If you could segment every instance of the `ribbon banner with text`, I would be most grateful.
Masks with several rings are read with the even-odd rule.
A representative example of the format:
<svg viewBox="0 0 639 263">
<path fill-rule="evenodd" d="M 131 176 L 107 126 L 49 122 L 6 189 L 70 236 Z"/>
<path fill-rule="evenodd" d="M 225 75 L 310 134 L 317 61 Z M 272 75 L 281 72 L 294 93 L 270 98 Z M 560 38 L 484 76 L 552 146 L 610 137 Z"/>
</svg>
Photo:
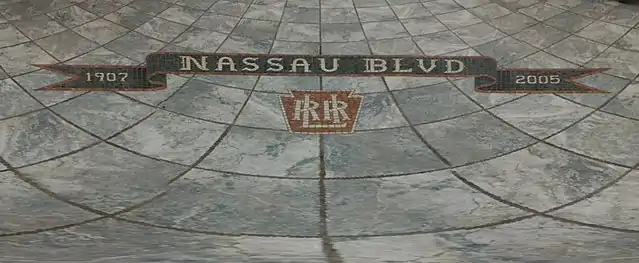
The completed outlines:
<svg viewBox="0 0 639 263">
<path fill-rule="evenodd" d="M 301 55 L 247 54 L 189 53 L 153 53 L 147 56 L 145 66 L 91 65 L 36 64 L 38 67 L 70 76 L 70 79 L 41 88 L 39 90 L 82 91 L 152 91 L 166 89 L 166 74 L 189 75 L 197 74 L 206 75 L 260 75 L 283 76 L 398 76 L 425 77 L 475 77 L 475 91 L 486 93 L 606 93 L 606 92 L 574 81 L 580 78 L 604 71 L 604 68 L 580 69 L 567 68 L 559 69 L 537 69 L 499 68 L 495 59 L 481 56 L 383 56 L 369 55 L 355 56 L 323 55 L 319 56 Z"/>
</svg>

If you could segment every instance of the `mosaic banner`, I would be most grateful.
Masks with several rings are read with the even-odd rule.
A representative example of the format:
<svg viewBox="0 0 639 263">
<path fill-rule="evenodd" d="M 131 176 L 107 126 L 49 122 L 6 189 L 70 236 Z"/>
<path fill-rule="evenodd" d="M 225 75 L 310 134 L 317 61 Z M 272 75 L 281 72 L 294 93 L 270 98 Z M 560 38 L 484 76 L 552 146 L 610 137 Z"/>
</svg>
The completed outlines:
<svg viewBox="0 0 639 263">
<path fill-rule="evenodd" d="M 495 59 L 489 57 L 471 56 L 381 56 L 373 55 L 351 56 L 329 55 L 316 56 L 306 55 L 244 54 L 191 53 L 153 53 L 147 56 L 145 66 L 87 65 L 37 64 L 38 67 L 70 76 L 68 80 L 44 87 L 39 90 L 80 91 L 153 91 L 166 89 L 166 74 L 189 75 L 197 74 L 206 75 L 261 75 L 284 76 L 392 76 L 431 77 L 475 77 L 475 91 L 485 93 L 606 93 L 601 90 L 576 82 L 577 79 L 604 71 L 604 68 L 582 69 L 565 68 L 561 69 L 541 69 L 499 68 Z"/>
</svg>

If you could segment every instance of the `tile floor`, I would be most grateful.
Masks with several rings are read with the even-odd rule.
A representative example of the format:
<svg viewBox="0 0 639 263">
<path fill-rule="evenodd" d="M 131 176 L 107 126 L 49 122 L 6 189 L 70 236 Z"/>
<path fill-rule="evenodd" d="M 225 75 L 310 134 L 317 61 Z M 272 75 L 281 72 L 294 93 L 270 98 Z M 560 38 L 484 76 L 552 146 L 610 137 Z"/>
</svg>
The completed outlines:
<svg viewBox="0 0 639 263">
<path fill-rule="evenodd" d="M 639 262 L 639 104 L 639 7 L 598 0 L 259 0 L 0 0 L 0 263 L 50 262 L 139 263 L 145 262 L 366 263 L 626 263 Z M 180 51 L 305 54 L 482 55 L 493 57 L 504 67 L 606 67 L 611 69 L 580 81 L 611 93 L 594 95 L 481 94 L 473 92 L 473 79 L 307 77 L 169 76 L 169 89 L 159 92 L 56 92 L 35 90 L 66 78 L 30 65 L 37 63 L 140 65 L 149 52 Z M 288 133 L 277 99 L 289 89 L 354 89 L 365 98 L 356 132 L 348 135 L 302 135 Z"/>
</svg>

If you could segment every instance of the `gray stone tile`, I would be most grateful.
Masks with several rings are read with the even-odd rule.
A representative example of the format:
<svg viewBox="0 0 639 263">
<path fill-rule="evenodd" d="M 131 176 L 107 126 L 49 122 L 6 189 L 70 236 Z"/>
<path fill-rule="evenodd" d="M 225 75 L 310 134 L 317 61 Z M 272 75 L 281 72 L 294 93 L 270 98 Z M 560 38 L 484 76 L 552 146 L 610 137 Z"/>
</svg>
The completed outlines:
<svg viewBox="0 0 639 263">
<path fill-rule="evenodd" d="M 373 54 L 378 55 L 424 55 L 414 41 L 409 37 L 405 38 L 385 39 L 386 40 L 369 41 L 370 46 Z"/>
<path fill-rule="evenodd" d="M 543 51 L 539 51 L 515 62 L 508 64 L 508 68 L 580 68 L 575 64 L 574 64 Z"/>
<path fill-rule="evenodd" d="M 409 34 L 399 21 L 387 21 L 383 22 L 375 22 L 363 23 L 362 26 L 365 34 L 368 40 L 376 40 L 398 38 L 405 37 L 409 36 Z"/>
<path fill-rule="evenodd" d="M 78 6 L 85 10 L 86 10 L 98 16 L 103 16 L 112 12 L 116 10 L 123 5 L 115 1 L 93 0 L 88 0 L 75 4 Z"/>
<path fill-rule="evenodd" d="M 530 45 L 511 37 L 507 37 L 486 43 L 476 47 L 475 50 L 481 54 L 485 56 L 491 57 L 495 59 L 498 64 L 505 65 L 513 62 L 536 52 L 538 50 L 536 48 Z"/>
<path fill-rule="evenodd" d="M 252 39 L 257 40 L 270 40 L 275 39 L 278 28 L 280 23 L 272 21 L 267 21 L 248 19 L 242 19 L 235 28 L 232 32 L 232 36 L 238 36 Z"/>
<path fill-rule="evenodd" d="M 315 8 L 319 8 L 320 6 L 320 1 L 318 0 L 288 0 L 286 4 L 286 7 L 300 7 Z"/>
<path fill-rule="evenodd" d="M 243 16 L 249 8 L 249 4 L 238 2 L 228 1 L 222 0 L 217 2 L 210 8 L 211 12 L 213 12 L 219 14 L 232 16 L 239 17 Z"/>
<path fill-rule="evenodd" d="M 605 74 L 595 74 L 578 79 L 577 82 L 609 92 L 605 94 L 561 94 L 560 96 L 594 108 L 598 108 L 613 97 L 621 90 L 628 85 L 630 81 L 625 79 Z"/>
<path fill-rule="evenodd" d="M 475 85 L 475 80 L 472 78 L 466 78 L 453 81 L 453 84 L 457 86 L 460 90 L 474 101 L 480 105 L 485 108 L 490 108 L 516 99 L 524 96 L 524 94 L 512 94 L 490 93 L 480 93 L 474 91 Z"/>
<path fill-rule="evenodd" d="M 214 143 L 223 132 L 226 126 L 182 116 L 167 112 L 157 112 L 152 116 L 126 131 L 110 140 L 112 142 L 126 148 L 145 155 L 155 158 L 188 165 L 193 163 L 204 154 L 209 147 Z"/>
<path fill-rule="evenodd" d="M 390 91 L 396 91 L 409 89 L 413 88 L 417 88 L 446 83 L 448 79 L 442 78 L 431 78 L 409 77 L 398 77 L 394 76 L 392 77 L 385 77 L 383 78 Z"/>
<path fill-rule="evenodd" d="M 40 70 L 16 77 L 15 80 L 17 82 L 28 91 L 43 104 L 47 106 L 50 106 L 82 94 L 81 92 L 65 91 L 58 91 L 54 92 L 48 91 L 36 91 L 36 89 L 66 80 L 69 77 L 48 71 Z"/>
<path fill-rule="evenodd" d="M 475 104 L 460 92 L 450 83 L 444 83 L 436 85 L 410 89 L 394 92 L 400 107 L 404 112 L 410 123 L 414 124 L 418 124 L 451 118 L 473 112 L 479 109 Z M 425 109 L 419 105 L 429 105 L 429 109 Z"/>
<path fill-rule="evenodd" d="M 81 148 L 96 142 L 95 138 L 89 136 L 60 119 L 56 117 L 48 111 L 38 111 L 31 114 L 5 120 L 0 122 L 0 130 L 3 134 L 3 149 L 1 149 L 1 153 L 8 162 L 15 166 L 21 166 L 49 159 Z"/>
<path fill-rule="evenodd" d="M 471 46 L 476 46 L 490 42 L 507 36 L 495 28 L 486 23 L 480 23 L 467 27 L 459 29 L 452 31 L 458 36 L 466 43 Z"/>
<path fill-rule="evenodd" d="M 433 55 L 440 55 L 452 52 L 462 50 L 470 48 L 466 43 L 453 33 L 449 31 L 442 31 L 444 32 L 435 33 L 422 36 L 418 36 L 413 38 L 417 44 L 425 54 L 432 56 Z"/>
<path fill-rule="evenodd" d="M 9 245 L 2 248 L 2 255 L 0 259 L 21 257 L 39 262 L 45 262 L 53 258 L 67 262 L 93 260 L 110 260 L 115 256 L 119 260 L 138 263 L 162 260 L 179 261 L 189 260 L 196 261 L 242 262 L 247 260 L 255 262 L 270 262 L 293 263 L 297 262 L 324 263 L 326 257 L 322 254 L 321 240 L 313 238 L 305 239 L 294 238 L 254 237 L 249 236 L 233 237 L 190 233 L 125 223 L 108 220 L 102 220 L 75 227 L 30 235 L 24 235 L 7 238 Z M 100 243 L 100 247 L 88 244 Z M 68 249 L 60 249 L 60 246 L 70 247 Z"/>
<path fill-rule="evenodd" d="M 263 20 L 276 21 L 280 21 L 282 17 L 283 11 L 282 6 L 260 5 L 254 4 L 249 7 L 244 16 L 246 18 Z"/>
<path fill-rule="evenodd" d="M 0 80 L 4 80 L 5 79 L 10 77 L 3 71 L 1 67 L 0 68 Z"/>
<path fill-rule="evenodd" d="M 600 193 L 588 199 L 574 205 L 553 213 L 554 215 L 583 222 L 618 228 L 631 229 L 635 230 L 639 227 L 636 220 L 638 211 L 635 200 L 639 197 L 636 190 L 639 185 L 637 178 L 639 174 L 638 170 L 629 173 L 626 177 Z"/>
<path fill-rule="evenodd" d="M 409 19 L 405 19 L 401 21 L 404 26 L 409 33 L 414 36 L 419 35 L 424 35 L 433 33 L 446 31 L 447 29 L 443 24 L 438 21 L 436 17 L 432 16 L 427 16 L 425 17 L 413 18 Z"/>
<path fill-rule="evenodd" d="M 604 113 L 595 113 L 583 121 L 561 133 L 549 139 L 549 142 L 585 155 L 590 156 L 604 160 L 631 166 L 639 162 L 639 157 L 636 156 L 635 152 L 639 144 L 638 140 L 629 135 L 636 133 L 639 128 L 639 121 L 619 117 Z"/>
<path fill-rule="evenodd" d="M 182 33 L 188 28 L 187 26 L 159 18 L 153 18 L 135 30 L 138 32 L 150 37 L 166 42 L 170 42 Z"/>
<path fill-rule="evenodd" d="M 287 23 L 282 23 L 279 28 L 276 39 L 285 41 L 308 42 L 320 42 L 320 25 L 318 24 Z"/>
<path fill-rule="evenodd" d="M 630 79 L 634 79 L 639 73 L 639 66 L 636 61 L 639 61 L 639 52 L 628 51 L 610 47 L 586 65 L 586 67 L 593 68 L 609 68 L 611 69 L 605 72 L 619 77 Z"/>
<path fill-rule="evenodd" d="M 462 165 L 476 162 L 492 158 L 526 146 L 533 142 L 533 139 L 503 123 L 499 120 L 486 113 L 476 113 L 470 115 L 444 121 L 421 125 L 416 127 L 417 129 L 431 145 L 454 165 Z"/>
<path fill-rule="evenodd" d="M 639 81 L 631 84 L 620 93 L 611 101 L 603 108 L 604 111 L 613 113 L 632 118 L 639 119 L 639 101 L 636 100 L 637 96 L 639 96 Z"/>
<path fill-rule="evenodd" d="M 163 90 L 151 92 L 141 91 L 123 91 L 119 93 L 124 95 L 129 98 L 140 101 L 140 102 L 152 105 L 157 105 L 168 99 L 171 96 L 185 84 L 189 80 L 186 78 L 174 75 L 167 75 L 167 89 Z"/>
<path fill-rule="evenodd" d="M 468 9 L 479 6 L 487 4 L 491 3 L 490 2 L 490 0 L 457 0 L 454 2 L 456 2 L 465 8 Z"/>
<path fill-rule="evenodd" d="M 213 4 L 217 2 L 217 0 L 180 0 L 175 3 L 178 5 L 193 8 L 201 10 L 208 10 Z"/>
<path fill-rule="evenodd" d="M 417 135 L 409 128 L 400 128 L 377 131 L 369 131 L 343 135 L 328 135 L 324 138 L 326 158 L 326 177 L 331 178 L 351 178 L 372 177 L 413 173 L 418 173 L 442 169 L 446 167 L 419 139 Z M 361 155 L 364 151 L 367 155 Z"/>
<path fill-rule="evenodd" d="M 255 37 L 251 37 L 235 36 L 232 35 L 227 38 L 218 51 L 218 52 L 223 53 L 269 53 L 274 41 L 271 39 L 275 36 L 266 36 L 270 39 L 256 39 Z"/>
<path fill-rule="evenodd" d="M 98 18 L 98 16 L 79 7 L 74 5 L 63 9 L 57 10 L 47 14 L 52 18 L 62 25 L 69 27 L 75 27 L 83 24 L 90 21 Z"/>
<path fill-rule="evenodd" d="M 278 131 L 237 127 L 233 127 L 229 133 L 215 150 L 203 160 L 199 167 L 224 171 L 267 176 L 305 178 L 319 178 L 319 141 L 317 136 L 302 134 L 292 134 L 287 131 Z"/>
<path fill-rule="evenodd" d="M 468 26 L 475 24 L 481 23 L 482 20 L 468 11 L 466 10 L 461 10 L 459 11 L 437 15 L 435 16 L 445 25 L 451 29 L 455 29 Z"/>
<path fill-rule="evenodd" d="M 492 0 L 491 2 L 497 3 L 497 4 L 514 12 L 522 8 L 528 7 L 535 4 L 539 3 L 541 1 L 535 0 Z"/>
<path fill-rule="evenodd" d="M 358 42 L 338 43 L 322 43 L 322 54 L 329 55 L 367 55 L 371 54 L 371 52 L 367 42 L 363 41 L 356 41 Z"/>
<path fill-rule="evenodd" d="M 432 14 L 425 6 L 420 3 L 409 3 L 411 4 L 394 5 L 390 5 L 395 14 L 399 19 L 405 19 L 423 17 L 427 16 L 431 16 Z"/>
<path fill-rule="evenodd" d="M 601 18 L 601 20 L 615 24 L 628 27 L 632 27 L 639 23 L 639 12 L 630 8 L 626 8 L 625 6 L 618 6 L 613 9 L 608 13 Z"/>
<path fill-rule="evenodd" d="M 431 13 L 436 15 L 454 12 L 463 10 L 465 8 L 454 1 L 436 0 L 432 0 L 434 1 L 424 1 L 423 4 Z"/>
<path fill-rule="evenodd" d="M 57 9 L 61 9 L 66 7 L 71 4 L 67 1 L 61 1 L 57 0 L 51 1 L 35 1 L 31 0 L 29 1 L 17 2 L 9 3 L 3 6 L 0 10 L 0 16 L 4 16 L 8 20 L 15 20 L 26 19 L 49 12 L 53 11 Z"/>
<path fill-rule="evenodd" d="M 564 12 L 564 10 L 549 4 L 545 3 L 539 3 L 519 10 L 520 14 L 521 13 L 536 19 L 542 21 L 546 20 L 559 14 Z"/>
<path fill-rule="evenodd" d="M 72 201 L 107 212 L 115 212 L 144 201 L 166 189 L 168 181 L 182 171 L 184 167 L 157 161 L 144 157 L 132 154 L 105 144 L 100 144 L 75 154 L 51 161 L 20 169 L 28 178 L 40 184 L 54 192 Z"/>
<path fill-rule="evenodd" d="M 100 46 L 98 43 L 91 41 L 72 31 L 68 30 L 41 39 L 36 41 L 39 46 L 60 61 L 65 61 L 98 48 Z M 70 45 L 69 46 L 69 42 L 74 44 Z"/>
<path fill-rule="evenodd" d="M 226 38 L 227 34 L 215 32 L 209 30 L 191 27 L 182 34 L 175 39 L 173 43 L 179 46 L 202 52 L 215 52 L 221 45 Z"/>
<path fill-rule="evenodd" d="M 11 46 L 31 41 L 17 29 L 9 23 L 4 24 L 0 24 L 0 48 Z"/>
<path fill-rule="evenodd" d="M 478 17 L 486 21 L 486 20 L 490 20 L 495 19 L 506 16 L 512 14 L 512 12 L 506 8 L 503 7 L 498 4 L 494 3 L 489 4 L 473 8 L 469 10 L 472 13 Z"/>
<path fill-rule="evenodd" d="M 489 161 L 455 169 L 462 176 L 484 189 L 507 200 L 543 211 L 578 200 L 609 183 L 622 175 L 625 169 L 617 166 L 607 164 L 586 158 L 543 144 L 536 145 Z"/>
<path fill-rule="evenodd" d="M 33 71 L 39 68 L 30 65 L 33 64 L 45 64 L 56 63 L 57 61 L 34 43 L 30 42 L 14 46 L 2 48 L 0 50 L 0 64 L 6 73 L 12 76 Z"/>
<path fill-rule="evenodd" d="M 0 184 L 3 194 L 3 201 L 0 206 L 3 211 L 12 211 L 3 215 L 3 222 L 0 230 L 0 234 L 7 234 L 25 231 L 32 231 L 38 229 L 44 229 L 68 224 L 90 219 L 97 216 L 54 199 L 26 183 L 20 180 L 12 172 L 0 172 L 0 179 L 4 183 Z"/>
<path fill-rule="evenodd" d="M 595 41 L 609 45 L 613 44 L 616 41 L 623 35 L 631 29 L 625 27 L 602 21 L 596 21 L 575 34 L 578 36 Z"/>
<path fill-rule="evenodd" d="M 386 91 L 386 84 L 382 78 L 374 77 L 322 77 L 322 90 L 352 90 L 359 94 L 372 93 L 382 92 Z"/>
<path fill-rule="evenodd" d="M 559 7 L 563 9 L 569 10 L 582 4 L 587 1 L 581 0 L 548 0 L 547 3 L 552 5 L 555 6 Z"/>
<path fill-rule="evenodd" d="M 312 76 L 261 76 L 257 82 L 255 86 L 255 91 L 275 92 L 283 94 L 289 94 L 289 90 L 320 90 L 320 78 Z"/>
<path fill-rule="evenodd" d="M 580 4 L 575 7 L 570 9 L 570 13 L 571 12 L 589 17 L 594 19 L 598 19 L 605 15 L 616 6 L 609 4 L 605 2 L 593 1 L 586 1 Z"/>
<path fill-rule="evenodd" d="M 538 94 L 540 95 L 528 96 L 492 109 L 491 112 L 516 127 L 537 138 L 544 138 L 552 135 L 556 133 L 578 121 L 589 113 L 593 111 L 592 109 L 572 103 L 553 95 L 548 95 Z"/>
<path fill-rule="evenodd" d="M 336 0 L 319 0 L 320 3 L 323 8 L 347 8 L 354 7 L 354 3 L 350 1 Z"/>
<path fill-rule="evenodd" d="M 12 24 L 28 37 L 33 40 L 39 39 L 48 36 L 61 32 L 65 30 L 64 26 L 61 25 L 57 22 L 51 18 L 45 15 L 33 17 L 27 19 L 16 21 Z"/>
<path fill-rule="evenodd" d="M 205 13 L 192 25 L 195 27 L 197 27 L 227 34 L 231 32 L 235 26 L 241 19 L 237 17 L 215 14 L 209 13 Z"/>
<path fill-rule="evenodd" d="M 90 93 L 70 101 L 59 104 L 51 108 L 54 111 L 71 122 L 103 138 L 108 137 L 116 133 L 140 120 L 152 112 L 153 108 L 124 98 L 114 93 Z"/>
<path fill-rule="evenodd" d="M 205 12 L 203 11 L 187 7 L 177 5 L 169 8 L 160 13 L 158 17 L 174 22 L 179 23 L 185 25 L 190 25 L 194 23 L 198 18 L 200 16 Z"/>
<path fill-rule="evenodd" d="M 147 55 L 151 53 L 155 52 L 163 48 L 166 44 L 162 42 L 136 32 L 132 31 L 119 38 L 108 44 L 104 47 L 119 54 L 120 54 L 139 62 L 144 62 Z M 135 45 L 135 49 L 130 48 Z"/>
<path fill-rule="evenodd" d="M 352 1 L 355 7 L 377 7 L 388 6 L 388 2 L 385 0 L 354 0 Z M 314 1 L 312 0 L 289 0 L 289 2 L 304 1 Z"/>
<path fill-rule="evenodd" d="M 360 23 L 353 23 L 349 24 L 321 24 L 321 32 L 322 42 L 350 42 L 361 41 L 365 40 L 364 32 Z"/>
<path fill-rule="evenodd" d="M 511 13 L 511 14 L 491 20 L 487 21 L 487 22 L 503 32 L 507 34 L 514 34 L 534 25 L 537 23 L 537 20 L 521 14 L 517 13 Z"/>
<path fill-rule="evenodd" d="M 615 43 L 615 46 L 622 49 L 625 49 L 634 51 L 639 52 L 639 29 L 632 29 L 624 36 Z"/>
<path fill-rule="evenodd" d="M 321 23 L 355 23 L 359 22 L 357 14 L 356 9 L 352 7 L 346 8 L 329 8 L 325 6 L 322 6 L 321 13 Z"/>
<path fill-rule="evenodd" d="M 174 45 L 176 44 L 168 44 L 163 47 L 163 48 L 158 51 L 161 52 L 178 52 L 197 53 L 202 51 L 199 51 L 185 47 Z"/>
<path fill-rule="evenodd" d="M 553 45 L 548 48 L 549 53 L 576 64 L 581 65 L 585 64 L 590 61 L 602 52 L 606 50 L 607 46 L 587 39 L 575 36 L 569 36 L 569 37 Z"/>
<path fill-rule="evenodd" d="M 193 170 L 186 175 L 166 196 L 152 204 L 127 215 L 126 218 L 168 226 L 206 231 L 237 234 L 244 233 L 278 235 L 317 235 L 319 230 L 316 226 L 319 220 L 317 209 L 319 202 L 318 194 L 319 190 L 318 182 L 314 180 L 288 180 L 284 183 L 279 179 L 244 177 L 200 170 Z M 262 211 L 256 215 L 255 210 Z M 280 206 L 284 202 L 287 206 Z M 206 202 L 200 200 L 211 200 Z"/>
<path fill-rule="evenodd" d="M 543 24 L 538 24 L 528 28 L 512 36 L 517 39 L 525 42 L 533 46 L 538 48 L 543 49 L 552 45 L 568 37 L 570 33 L 556 29 L 556 28 Z"/>
<path fill-rule="evenodd" d="M 408 123 L 402 115 L 390 94 L 384 93 L 363 94 L 364 98 L 362 103 L 356 129 L 359 130 L 363 130 L 384 129 L 402 127 L 408 126 Z"/>
<path fill-rule="evenodd" d="M 272 54 L 296 54 L 319 55 L 320 51 L 320 43 L 302 42 L 274 41 L 271 51 Z"/>
<path fill-rule="evenodd" d="M 139 27 L 151 20 L 153 16 L 147 14 L 142 11 L 126 6 L 112 13 L 105 16 L 104 18 L 108 20 L 116 23 L 125 27 L 129 29 L 134 29 Z"/>
<path fill-rule="evenodd" d="M 285 7 L 286 1 L 288 0 L 254 0 L 256 1 L 250 0 L 240 0 L 248 3 L 252 2 L 253 4 L 260 5 L 269 5 L 275 8 L 284 7 Z"/>
<path fill-rule="evenodd" d="M 111 22 L 107 20 L 103 19 L 99 19 L 78 27 L 74 29 L 75 32 L 86 38 L 103 45 L 127 33 L 128 33 L 129 29 Z"/>
<path fill-rule="evenodd" d="M 390 6 L 380 6 L 378 7 L 367 7 L 357 8 L 357 13 L 361 22 L 374 22 L 383 21 L 396 20 L 397 18 L 394 13 Z"/>
<path fill-rule="evenodd" d="M 245 101 L 248 99 L 248 91 L 223 87 L 209 84 L 198 80 L 190 80 L 185 86 L 166 102 L 162 106 L 169 110 L 189 116 L 214 121 L 226 123 L 231 123 L 240 110 Z"/>
<path fill-rule="evenodd" d="M 373 237 L 335 240 L 335 248 L 339 250 L 345 262 L 353 262 L 382 263 L 395 261 L 406 262 L 459 262 L 467 263 L 484 262 L 499 263 L 522 262 L 564 262 L 569 263 L 590 262 L 621 263 L 636 259 L 638 254 L 634 249 L 638 244 L 634 233 L 627 233 L 576 226 L 547 219 L 535 218 L 528 220 L 486 228 L 471 230 L 454 231 L 443 233 L 424 234 L 390 237 Z"/>
<path fill-rule="evenodd" d="M 444 55 L 449 56 L 481 56 L 481 54 L 480 54 L 473 49 L 472 48 L 468 48 L 470 49 L 467 49 L 456 51 L 449 53 L 444 54 Z M 453 77 L 452 79 L 454 79 Z"/>
<path fill-rule="evenodd" d="M 224 76 L 226 75 L 196 75 L 192 78 L 199 80 L 209 83 L 211 83 L 226 87 L 230 87 L 247 90 L 252 90 L 258 80 L 259 79 L 268 77 L 270 76 L 234 76 L 230 75 Z"/>
<path fill-rule="evenodd" d="M 147 14 L 156 15 L 160 13 L 165 10 L 171 6 L 168 2 L 162 1 L 159 2 L 154 0 L 134 0 L 129 6 L 136 9 L 141 11 Z"/>
<path fill-rule="evenodd" d="M 139 63 L 123 56 L 115 53 L 104 48 L 99 48 L 65 62 L 65 64 L 72 65 L 131 65 L 131 66 L 140 64 Z"/>
<path fill-rule="evenodd" d="M 392 6 L 393 5 L 400 5 L 414 3 L 418 3 L 422 0 L 387 0 L 388 4 Z"/>
<path fill-rule="evenodd" d="M 503 220 L 523 215 L 522 211 L 497 202 L 475 191 L 454 177 L 447 171 L 436 172 L 377 179 L 345 180 L 332 180 L 326 181 L 326 188 L 328 199 L 329 231 L 330 235 L 359 235 L 404 233 L 461 227 L 470 227 Z"/>
<path fill-rule="evenodd" d="M 292 7 L 286 7 L 283 14 L 282 21 L 290 22 L 303 23 L 320 23 L 320 8 Z"/>
<path fill-rule="evenodd" d="M 240 114 L 236 123 L 238 125 L 259 128 L 279 130 L 283 131 L 288 129 L 282 110 L 282 106 L 280 101 L 282 94 L 257 92 L 254 92 L 248 101 L 247 104 Z"/>
<path fill-rule="evenodd" d="M 544 23 L 559 29 L 569 32 L 574 33 L 579 31 L 594 22 L 595 20 L 579 15 L 567 12 L 564 12 L 545 21 Z"/>
<path fill-rule="evenodd" d="M 0 80 L 0 119 L 8 118 L 42 108 L 40 104 L 35 100 L 29 96 L 29 94 L 25 92 L 14 82 L 10 79 Z"/>
</svg>

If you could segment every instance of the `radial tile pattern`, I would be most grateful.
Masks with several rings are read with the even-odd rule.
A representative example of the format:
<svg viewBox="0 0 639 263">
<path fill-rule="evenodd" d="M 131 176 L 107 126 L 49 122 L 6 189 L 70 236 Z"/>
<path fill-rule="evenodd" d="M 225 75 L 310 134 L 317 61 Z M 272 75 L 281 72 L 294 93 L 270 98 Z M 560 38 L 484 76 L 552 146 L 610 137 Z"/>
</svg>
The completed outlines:
<svg viewBox="0 0 639 263">
<path fill-rule="evenodd" d="M 618 263 L 639 262 L 639 169 L 639 79 L 639 7 L 597 0 L 51 0 L 0 0 L 0 263 L 35 262 L 188 262 L 393 263 L 505 263 L 509 262 Z M 523 68 L 607 67 L 611 70 L 579 80 L 610 93 L 594 95 L 481 94 L 473 92 L 473 79 L 381 77 L 293 77 L 169 76 L 167 89 L 159 92 L 64 92 L 36 91 L 40 87 L 60 81 L 65 77 L 37 69 L 31 64 L 44 63 L 137 65 L 143 63 L 146 54 L 158 51 L 232 52 L 295 54 L 483 55 L 493 57 L 504 67 Z M 278 100 L 290 90 L 353 90 L 364 98 L 355 133 L 343 135 L 305 135 L 289 133 Z"/>
</svg>

